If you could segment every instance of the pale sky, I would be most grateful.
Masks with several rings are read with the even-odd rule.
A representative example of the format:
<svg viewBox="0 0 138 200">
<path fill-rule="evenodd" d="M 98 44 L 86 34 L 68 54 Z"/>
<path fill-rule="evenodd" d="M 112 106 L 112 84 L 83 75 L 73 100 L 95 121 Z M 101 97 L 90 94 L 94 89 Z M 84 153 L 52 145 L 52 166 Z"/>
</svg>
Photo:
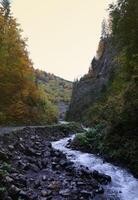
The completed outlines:
<svg viewBox="0 0 138 200">
<path fill-rule="evenodd" d="M 41 69 L 59 76 L 68 80 L 73 80 L 87 73 L 91 61 L 96 52 L 100 36 L 102 19 L 107 15 L 106 9 L 113 0 L 38 0 L 40 1 L 32 0 L 12 0 L 12 12 L 13 14 L 21 25 L 21 27 L 24 31 L 23 36 L 28 38 L 28 49 L 30 53 L 30 57 L 34 63 L 34 67 Z"/>
</svg>

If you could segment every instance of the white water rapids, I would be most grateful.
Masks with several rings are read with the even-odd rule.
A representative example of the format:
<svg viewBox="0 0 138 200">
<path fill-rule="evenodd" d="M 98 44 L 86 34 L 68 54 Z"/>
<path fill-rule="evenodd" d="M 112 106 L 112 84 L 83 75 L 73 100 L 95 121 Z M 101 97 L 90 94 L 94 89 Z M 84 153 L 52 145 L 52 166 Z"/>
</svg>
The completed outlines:
<svg viewBox="0 0 138 200">
<path fill-rule="evenodd" d="M 80 165 L 86 166 L 87 167 L 91 170 L 96 170 L 100 172 L 108 175 L 112 177 L 112 181 L 109 185 L 104 187 L 105 191 L 106 196 L 107 194 L 108 199 L 130 200 L 138 200 L 138 180 L 131 175 L 130 173 L 123 169 L 106 162 L 103 162 L 103 160 L 92 154 L 87 153 L 83 153 L 79 151 L 69 149 L 65 146 L 68 144 L 68 140 L 74 138 L 74 135 L 70 137 L 66 138 L 52 143 L 53 148 L 61 151 L 66 154 L 67 158 L 72 161 L 73 161 L 76 167 Z"/>
</svg>

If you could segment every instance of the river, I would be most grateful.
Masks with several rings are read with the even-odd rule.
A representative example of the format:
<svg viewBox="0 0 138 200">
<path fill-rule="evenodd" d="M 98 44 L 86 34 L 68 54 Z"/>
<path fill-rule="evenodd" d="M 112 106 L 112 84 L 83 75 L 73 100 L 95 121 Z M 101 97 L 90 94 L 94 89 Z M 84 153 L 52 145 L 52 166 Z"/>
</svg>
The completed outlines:
<svg viewBox="0 0 138 200">
<path fill-rule="evenodd" d="M 75 166 L 78 167 L 81 165 L 88 167 L 90 171 L 95 170 L 97 170 L 102 173 L 106 174 L 112 177 L 112 181 L 109 185 L 105 186 L 104 185 L 105 193 L 106 195 L 108 200 L 138 200 L 138 179 L 134 178 L 132 174 L 131 174 L 126 170 L 104 161 L 100 158 L 99 157 L 92 154 L 87 153 L 83 153 L 79 151 L 69 149 L 65 146 L 67 145 L 69 140 L 74 138 L 75 136 L 74 134 L 73 136 L 66 138 L 60 140 L 52 143 L 53 148 L 54 148 L 61 151 L 66 154 L 67 158 L 72 161 L 73 161 Z"/>
</svg>

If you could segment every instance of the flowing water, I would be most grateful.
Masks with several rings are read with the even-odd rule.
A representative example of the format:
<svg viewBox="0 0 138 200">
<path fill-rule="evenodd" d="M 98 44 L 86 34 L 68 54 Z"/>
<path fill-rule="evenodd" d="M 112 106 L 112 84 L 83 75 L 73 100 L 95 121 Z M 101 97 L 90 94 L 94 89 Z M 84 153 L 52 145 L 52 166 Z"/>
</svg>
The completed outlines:
<svg viewBox="0 0 138 200">
<path fill-rule="evenodd" d="M 112 177 L 112 181 L 109 185 L 104 187 L 106 196 L 107 196 L 107 199 L 129 200 L 138 200 L 138 180 L 131 175 L 130 173 L 123 169 L 112 164 L 105 162 L 100 158 L 92 154 L 87 153 L 83 153 L 79 151 L 69 149 L 65 146 L 67 145 L 69 140 L 74 138 L 76 136 L 72 136 L 67 138 L 66 138 L 52 143 L 53 148 L 54 148 L 61 151 L 66 154 L 67 158 L 72 161 L 73 161 L 76 167 L 79 167 L 79 165 L 87 166 L 90 170 L 94 170 L 94 169 L 100 172 L 108 175 Z"/>
</svg>

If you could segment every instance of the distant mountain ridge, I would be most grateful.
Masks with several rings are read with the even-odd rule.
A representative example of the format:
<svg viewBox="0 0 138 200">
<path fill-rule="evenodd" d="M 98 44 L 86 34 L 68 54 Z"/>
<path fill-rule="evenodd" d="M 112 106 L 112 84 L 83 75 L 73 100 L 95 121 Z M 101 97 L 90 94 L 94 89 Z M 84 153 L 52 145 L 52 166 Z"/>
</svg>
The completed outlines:
<svg viewBox="0 0 138 200">
<path fill-rule="evenodd" d="M 48 99 L 48 100 L 52 102 L 52 104 L 56 105 L 59 111 L 59 117 L 63 119 L 66 111 L 68 108 L 70 102 L 72 91 L 73 84 L 72 82 L 59 77 L 53 74 L 49 73 L 46 72 L 38 69 L 35 70 L 36 81 L 40 88 L 45 92 Z"/>
</svg>

